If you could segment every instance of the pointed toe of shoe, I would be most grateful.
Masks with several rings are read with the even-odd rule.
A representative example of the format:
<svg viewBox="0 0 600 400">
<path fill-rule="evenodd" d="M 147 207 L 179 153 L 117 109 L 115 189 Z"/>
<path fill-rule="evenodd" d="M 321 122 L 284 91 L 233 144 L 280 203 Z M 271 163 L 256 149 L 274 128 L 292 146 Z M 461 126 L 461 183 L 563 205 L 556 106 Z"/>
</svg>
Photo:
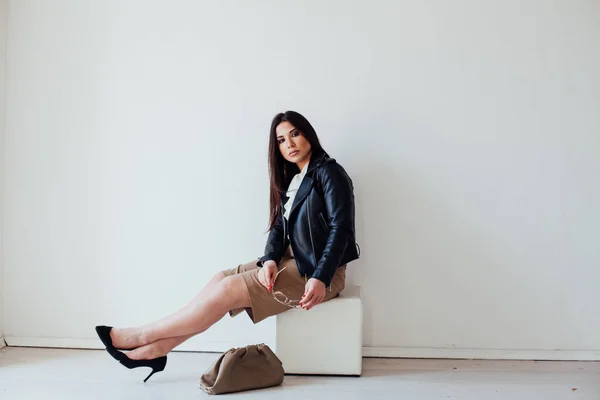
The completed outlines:
<svg viewBox="0 0 600 400">
<path fill-rule="evenodd" d="M 112 328 L 111 326 L 107 326 L 102 325 L 94 327 L 98 336 L 106 348 L 114 347 L 112 343 L 112 341 L 110 337 L 110 332 Z"/>
</svg>

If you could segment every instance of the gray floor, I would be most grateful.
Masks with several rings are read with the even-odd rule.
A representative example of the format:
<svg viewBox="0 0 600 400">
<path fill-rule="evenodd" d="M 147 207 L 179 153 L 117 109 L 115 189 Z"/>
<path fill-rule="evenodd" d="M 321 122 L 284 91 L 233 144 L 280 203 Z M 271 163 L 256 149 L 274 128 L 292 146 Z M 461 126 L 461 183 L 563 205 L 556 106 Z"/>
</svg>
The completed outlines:
<svg viewBox="0 0 600 400">
<path fill-rule="evenodd" d="M 340 377 L 286 376 L 283 385 L 279 387 L 230 395 L 242 399 L 407 399 L 466 399 L 470 400 L 519 399 L 579 399 L 600 400 L 600 362 L 539 362 L 386 359 L 364 359 L 364 374 L 361 378 Z M 218 354 L 174 352 L 170 354 L 166 370 L 155 375 L 145 384 L 141 382 L 147 374 L 147 368 L 128 370 L 117 363 L 104 351 L 4 347 L 0 352 L 0 400 L 25 399 L 90 399 L 187 399 L 210 398 L 199 387 L 199 376 L 217 359 Z"/>
</svg>

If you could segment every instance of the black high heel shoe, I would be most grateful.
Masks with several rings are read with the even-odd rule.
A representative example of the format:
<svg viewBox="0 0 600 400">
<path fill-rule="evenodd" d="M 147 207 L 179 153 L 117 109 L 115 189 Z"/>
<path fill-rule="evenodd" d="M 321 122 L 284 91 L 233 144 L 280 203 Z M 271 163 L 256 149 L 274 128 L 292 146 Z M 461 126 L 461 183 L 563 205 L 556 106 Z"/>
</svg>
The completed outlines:
<svg viewBox="0 0 600 400">
<path fill-rule="evenodd" d="M 109 326 L 96 326 L 96 332 L 105 346 L 108 353 L 123 365 L 129 369 L 140 367 L 148 367 L 152 368 L 152 372 L 144 380 L 145 383 L 153 374 L 164 370 L 167 360 L 167 356 L 164 356 L 148 360 L 132 360 L 125 354 L 117 350 L 131 350 L 129 349 L 118 349 L 114 346 L 110 337 L 110 330 L 113 328 Z"/>
<path fill-rule="evenodd" d="M 133 360 L 126 356 L 128 355 L 116 350 L 109 350 L 107 347 L 107 350 L 112 357 L 116 359 L 124 366 L 129 369 L 140 367 L 148 367 L 152 368 L 152 372 L 145 378 L 143 382 L 146 382 L 152 375 L 165 369 L 167 361 L 167 356 L 164 356 L 148 360 Z"/>
</svg>

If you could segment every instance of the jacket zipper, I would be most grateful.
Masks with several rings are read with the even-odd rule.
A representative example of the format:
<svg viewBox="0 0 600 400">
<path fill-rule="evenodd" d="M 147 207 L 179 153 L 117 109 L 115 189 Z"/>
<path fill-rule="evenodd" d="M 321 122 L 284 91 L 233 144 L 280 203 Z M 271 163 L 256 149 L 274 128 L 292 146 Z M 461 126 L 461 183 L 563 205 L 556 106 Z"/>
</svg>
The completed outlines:
<svg viewBox="0 0 600 400">
<path fill-rule="evenodd" d="M 317 265 L 316 255 L 314 247 L 314 245 L 312 233 L 310 218 L 311 213 L 310 208 L 310 201 L 307 201 L 307 211 L 308 211 L 307 215 L 309 230 L 309 234 L 310 236 L 312 249 L 313 257 L 315 261 L 315 269 Z"/>
<path fill-rule="evenodd" d="M 310 207 L 310 200 L 308 200 L 307 203 L 307 212 L 308 210 L 307 216 L 309 228 L 309 232 L 311 241 L 311 245 L 312 249 L 313 257 L 315 261 L 315 268 L 317 268 L 317 264 L 316 255 L 315 251 L 314 246 L 312 231 L 310 220 L 310 214 L 311 216 Z M 331 283 L 328 288 L 330 292 L 331 290 Z"/>
<path fill-rule="evenodd" d="M 329 230 L 329 228 L 325 219 L 322 213 L 319 213 L 318 215 L 320 220 L 322 224 L 324 229 L 328 232 Z"/>
<path fill-rule="evenodd" d="M 285 245 L 287 236 L 286 232 L 287 228 L 286 230 L 287 223 L 286 219 L 282 214 L 282 220 L 284 232 L 283 238 L 282 251 L 282 255 L 284 251 L 285 253 Z"/>
</svg>

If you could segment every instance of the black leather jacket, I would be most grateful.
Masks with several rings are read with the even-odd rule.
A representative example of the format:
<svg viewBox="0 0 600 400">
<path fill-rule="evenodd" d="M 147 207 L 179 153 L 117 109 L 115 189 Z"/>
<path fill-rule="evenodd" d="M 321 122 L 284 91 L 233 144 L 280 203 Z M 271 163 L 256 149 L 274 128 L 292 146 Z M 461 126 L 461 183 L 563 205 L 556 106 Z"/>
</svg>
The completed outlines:
<svg viewBox="0 0 600 400">
<path fill-rule="evenodd" d="M 359 255 L 355 239 L 355 207 L 352 181 L 341 165 L 324 153 L 311 156 L 307 171 L 298 190 L 287 222 L 281 215 L 269 234 L 265 249 L 265 255 L 257 260 L 259 268 L 266 260 L 273 260 L 278 264 L 286 248 L 290 243 L 300 275 L 318 279 L 329 286 L 338 267 L 357 259 Z M 282 211 L 287 197 L 282 196 Z"/>
</svg>

